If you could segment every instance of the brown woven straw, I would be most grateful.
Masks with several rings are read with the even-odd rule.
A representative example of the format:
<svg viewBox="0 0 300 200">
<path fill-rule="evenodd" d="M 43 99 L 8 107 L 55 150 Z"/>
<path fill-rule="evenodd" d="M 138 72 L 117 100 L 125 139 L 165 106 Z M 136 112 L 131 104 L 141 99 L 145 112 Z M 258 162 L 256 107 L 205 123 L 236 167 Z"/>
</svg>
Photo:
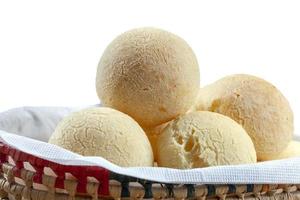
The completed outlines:
<svg viewBox="0 0 300 200">
<path fill-rule="evenodd" d="M 204 184 L 172 184 L 156 182 L 136 178 L 114 173 L 104 168 L 92 166 L 75 166 L 61 165 L 35 156 L 21 151 L 0 142 L 0 199 L 23 200 L 80 200 L 89 199 L 91 200 L 104 199 L 197 199 L 201 200 L 208 199 L 219 199 L 223 200 L 228 199 L 276 199 L 283 200 L 287 199 L 300 200 L 300 185 L 284 184 L 246 184 L 242 185 L 226 184 L 222 185 Z"/>
<path fill-rule="evenodd" d="M 80 194 L 76 193 L 77 180 L 64 180 L 64 190 L 55 188 L 55 183 L 56 177 L 43 174 L 42 181 L 43 185 L 35 185 L 33 181 L 34 172 L 26 169 L 21 169 L 21 179 L 15 177 L 13 172 L 14 166 L 8 163 L 3 163 L 2 166 L 0 181 L 0 196 L 2 199 L 31 200 L 82 200 L 113 199 L 142 199 L 145 195 L 145 189 L 140 183 L 134 182 L 130 182 L 128 188 L 130 196 L 121 198 L 123 188 L 121 183 L 114 180 L 110 180 L 109 190 L 110 196 L 98 196 L 97 190 L 98 192 L 99 183 L 93 182 L 88 182 L 86 186 L 87 194 Z M 210 185 L 209 187 L 206 185 L 195 185 L 193 192 L 193 199 L 237 199 L 287 199 L 300 200 L 300 185 L 281 185 L 253 185 L 253 192 L 247 192 L 247 185 L 234 185 L 236 191 L 232 192 L 229 190 L 234 186 L 224 185 Z M 187 199 L 189 190 L 187 185 L 172 185 L 172 192 L 170 195 L 170 190 L 165 184 L 152 184 L 151 188 L 152 190 L 153 199 Z M 209 194 L 212 187 L 214 188 L 214 194 Z"/>
</svg>

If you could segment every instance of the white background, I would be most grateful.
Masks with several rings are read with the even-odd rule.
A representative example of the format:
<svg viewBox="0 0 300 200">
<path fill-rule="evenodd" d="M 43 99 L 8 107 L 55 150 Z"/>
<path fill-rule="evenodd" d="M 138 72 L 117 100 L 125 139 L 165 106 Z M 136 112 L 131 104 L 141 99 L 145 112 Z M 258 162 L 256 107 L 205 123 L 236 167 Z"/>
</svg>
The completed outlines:
<svg viewBox="0 0 300 200">
<path fill-rule="evenodd" d="M 236 73 L 247 73 L 259 76 L 271 82 L 280 89 L 290 102 L 295 114 L 296 133 L 300 134 L 300 78 L 298 72 L 300 65 L 300 5 L 299 1 L 213 1 L 160 1 L 145 1 L 141 0 L 133 1 L 74 1 L 0 1 L 0 111 L 13 107 L 26 105 L 39 106 L 43 105 L 60 106 L 78 106 L 98 103 L 94 85 L 97 64 L 103 51 L 109 42 L 117 35 L 129 29 L 144 26 L 154 26 L 168 30 L 182 37 L 191 45 L 199 59 L 202 86 L 212 82 L 226 75 Z"/>
</svg>

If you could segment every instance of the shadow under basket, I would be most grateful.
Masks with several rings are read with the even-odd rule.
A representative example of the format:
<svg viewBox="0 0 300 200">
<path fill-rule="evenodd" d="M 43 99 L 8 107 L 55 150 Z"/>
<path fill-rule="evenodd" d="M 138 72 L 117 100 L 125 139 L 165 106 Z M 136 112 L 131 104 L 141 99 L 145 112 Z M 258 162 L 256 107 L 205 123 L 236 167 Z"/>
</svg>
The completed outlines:
<svg viewBox="0 0 300 200">
<path fill-rule="evenodd" d="M 300 185 L 278 184 L 261 184 L 227 185 L 183 184 L 168 184 L 139 179 L 111 172 L 106 169 L 99 167 L 65 166 L 30 155 L 20 151 L 0 142 L 0 162 L 1 167 L 0 184 L 0 199 L 33 200 L 77 200 L 118 199 L 220 199 L 276 199 L 280 200 L 289 199 L 300 200 Z"/>
</svg>

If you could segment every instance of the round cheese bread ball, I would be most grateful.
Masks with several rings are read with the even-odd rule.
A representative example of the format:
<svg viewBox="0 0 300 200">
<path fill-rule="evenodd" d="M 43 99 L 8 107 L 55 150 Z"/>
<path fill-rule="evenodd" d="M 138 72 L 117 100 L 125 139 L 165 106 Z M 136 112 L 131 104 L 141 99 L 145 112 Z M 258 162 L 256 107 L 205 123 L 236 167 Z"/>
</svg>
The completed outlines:
<svg viewBox="0 0 300 200">
<path fill-rule="evenodd" d="M 270 160 L 274 160 L 285 159 L 295 157 L 300 157 L 300 142 L 298 141 L 291 141 L 288 145 L 286 149 L 277 155 L 272 157 L 267 158 Z"/>
<path fill-rule="evenodd" d="M 153 155 L 151 146 L 146 135 L 140 126 L 132 118 L 125 114 L 110 108 L 99 107 L 97 108 L 91 108 L 76 112 L 71 114 L 61 121 L 54 132 L 49 141 L 49 143 L 57 145 L 66 149 L 85 156 L 100 156 L 120 166 L 126 167 L 141 166 L 153 166 Z"/>
<path fill-rule="evenodd" d="M 230 118 L 220 114 L 206 111 L 197 111 L 195 112 L 191 112 L 178 118 L 170 123 L 163 131 L 159 137 L 157 146 L 158 156 L 158 166 L 165 167 L 184 169 L 223 165 L 244 164 L 257 162 L 255 149 L 250 137 L 240 125 Z"/>
<path fill-rule="evenodd" d="M 139 28 L 123 33 L 110 43 L 104 52 L 99 63 L 97 72 L 96 85 L 97 93 L 102 103 L 107 106 L 121 111 L 131 116 L 143 127 L 151 127 L 162 124 L 173 119 L 179 115 L 185 113 L 195 102 L 199 87 L 200 78 L 197 60 L 190 46 L 181 38 L 169 32 L 163 30 L 152 28 Z"/>
<path fill-rule="evenodd" d="M 268 160 L 269 158 L 277 155 L 287 147 L 288 143 L 292 140 L 293 130 L 293 113 L 287 100 L 276 87 L 264 80 L 254 76 L 246 75 L 232 75 L 221 79 L 212 84 L 201 89 L 196 110 L 206 110 L 220 113 L 233 119 L 243 126 L 252 139 L 257 152 L 257 156 L 259 160 Z"/>
</svg>

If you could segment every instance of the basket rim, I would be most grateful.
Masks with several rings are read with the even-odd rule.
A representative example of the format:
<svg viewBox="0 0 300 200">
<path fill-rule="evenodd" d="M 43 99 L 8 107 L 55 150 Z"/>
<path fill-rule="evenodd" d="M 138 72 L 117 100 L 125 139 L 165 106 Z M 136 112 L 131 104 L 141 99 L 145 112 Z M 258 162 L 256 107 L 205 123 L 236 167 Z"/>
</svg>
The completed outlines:
<svg viewBox="0 0 300 200">
<path fill-rule="evenodd" d="M 68 156 L 72 156 L 74 153 L 70 154 L 66 153 L 66 156 L 57 159 L 52 156 L 48 157 L 47 154 L 43 157 L 43 152 L 38 150 L 28 150 L 27 147 L 31 149 L 31 145 L 35 146 L 42 145 L 49 145 L 48 143 L 44 143 L 23 137 L 10 134 L 2 134 L 0 131 L 0 140 L 2 137 L 2 144 L 8 148 L 13 150 L 6 152 L 6 154 L 10 153 L 17 160 L 23 157 L 17 154 L 25 154 L 24 150 L 33 154 L 27 154 L 34 158 L 33 161 L 36 160 L 48 163 L 53 163 L 50 165 L 57 165 L 61 168 L 73 166 L 81 166 L 85 169 L 96 167 L 107 169 L 110 173 L 116 173 L 147 180 L 166 183 L 180 183 L 191 184 L 195 183 L 212 184 L 224 184 L 228 183 L 235 184 L 243 184 L 247 183 L 264 184 L 274 183 L 297 184 L 300 182 L 300 173 L 296 173 L 295 168 L 295 164 L 300 166 L 300 157 L 286 160 L 269 161 L 261 163 L 257 163 L 249 165 L 233 165 L 209 167 L 205 168 L 189 169 L 184 170 L 167 168 L 153 167 L 134 167 L 126 168 L 111 164 L 105 159 L 98 157 L 86 157 L 78 155 L 75 159 L 68 159 Z M 52 155 L 64 154 L 64 151 L 60 148 L 54 148 L 54 151 L 51 150 Z M 14 140 L 24 140 L 20 143 L 21 147 L 14 147 L 18 143 Z M 50 146 L 45 149 L 52 149 L 52 145 Z M 270 169 L 270 165 L 272 165 L 272 170 Z M 14 152 L 18 152 L 15 155 Z"/>
</svg>

